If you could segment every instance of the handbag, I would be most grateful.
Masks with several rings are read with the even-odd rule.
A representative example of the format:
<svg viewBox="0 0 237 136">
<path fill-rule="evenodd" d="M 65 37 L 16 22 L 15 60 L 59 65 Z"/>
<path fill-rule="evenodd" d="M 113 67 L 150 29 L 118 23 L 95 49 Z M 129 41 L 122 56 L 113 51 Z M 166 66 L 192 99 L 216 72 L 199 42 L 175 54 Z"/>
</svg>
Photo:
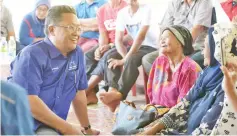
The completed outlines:
<svg viewBox="0 0 237 136">
<path fill-rule="evenodd" d="M 117 135 L 129 135 L 138 133 L 139 129 L 147 125 L 152 122 L 156 119 L 156 112 L 158 112 L 156 107 L 152 105 L 146 105 L 144 109 L 142 109 L 136 108 L 135 104 L 132 102 L 125 101 L 121 101 L 120 103 L 119 110 L 117 113 L 116 117 L 116 121 L 114 125 L 112 130 L 112 134 Z M 148 107 L 154 107 L 155 110 L 153 111 L 147 111 Z"/>
</svg>

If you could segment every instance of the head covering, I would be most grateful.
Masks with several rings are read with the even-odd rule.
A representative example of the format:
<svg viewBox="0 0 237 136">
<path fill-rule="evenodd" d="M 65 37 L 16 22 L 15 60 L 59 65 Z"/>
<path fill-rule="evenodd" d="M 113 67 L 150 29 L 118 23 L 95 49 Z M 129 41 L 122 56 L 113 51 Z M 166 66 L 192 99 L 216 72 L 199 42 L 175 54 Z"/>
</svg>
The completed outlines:
<svg viewBox="0 0 237 136">
<path fill-rule="evenodd" d="M 214 27 L 213 35 L 216 46 L 215 54 L 214 55 L 217 61 L 221 64 L 224 62 L 224 64 L 229 61 L 234 61 L 237 59 L 236 55 L 237 55 L 236 45 L 237 31 L 237 25 L 232 23 L 225 23 L 220 24 L 215 24 Z M 221 59 L 224 58 L 223 60 Z"/>
<path fill-rule="evenodd" d="M 182 26 L 176 25 L 172 25 L 174 26 L 167 27 L 164 29 L 162 33 L 166 30 L 169 30 L 176 38 L 181 44 L 183 46 L 183 50 L 185 55 L 190 55 L 194 50 L 192 46 L 192 40 L 193 42 L 192 36 L 189 30 L 186 28 Z"/>
<path fill-rule="evenodd" d="M 39 6 L 44 5 L 46 5 L 49 9 L 51 6 L 50 0 L 36 0 L 34 9 L 37 9 Z"/>
<path fill-rule="evenodd" d="M 47 9 L 51 8 L 51 5 L 50 0 L 36 0 L 35 3 L 34 9 L 31 14 L 32 14 L 32 17 L 35 23 L 38 24 L 44 25 L 45 19 L 43 20 L 39 20 L 35 14 L 37 8 L 42 5 L 45 5 L 49 8 Z"/>
<path fill-rule="evenodd" d="M 223 74 L 221 70 L 220 69 L 220 64 L 215 60 L 214 56 L 215 48 L 215 44 L 212 33 L 215 29 L 213 27 L 208 30 L 208 35 L 209 41 L 208 39 L 210 49 L 211 65 L 204 69 L 200 74 L 192 90 L 190 90 L 188 94 L 185 98 L 191 103 L 189 113 L 193 115 L 191 118 L 190 116 L 187 125 L 189 134 L 195 130 L 200 124 L 209 109 L 212 107 L 213 103 L 216 99 L 216 94 L 223 92 L 221 85 L 223 78 Z M 224 94 L 223 96 L 222 100 L 224 98 Z"/>
</svg>

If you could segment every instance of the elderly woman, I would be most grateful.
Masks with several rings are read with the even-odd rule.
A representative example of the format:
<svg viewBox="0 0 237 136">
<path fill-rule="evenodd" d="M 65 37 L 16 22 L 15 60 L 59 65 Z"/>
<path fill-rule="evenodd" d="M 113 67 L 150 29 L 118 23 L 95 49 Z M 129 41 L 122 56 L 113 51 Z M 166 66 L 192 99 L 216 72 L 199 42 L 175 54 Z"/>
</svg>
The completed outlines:
<svg viewBox="0 0 237 136">
<path fill-rule="evenodd" d="M 197 63 L 187 56 L 191 54 L 194 50 L 192 46 L 192 36 L 189 31 L 189 30 L 183 27 L 179 26 L 172 26 L 164 29 L 164 30 L 161 36 L 160 44 L 160 55 L 155 61 L 150 72 L 147 87 L 147 93 L 150 103 L 153 104 L 165 106 L 170 108 L 177 104 L 177 102 L 183 98 L 193 85 L 195 82 L 201 69 Z"/>
<path fill-rule="evenodd" d="M 170 111 L 161 118 L 155 121 L 151 127 L 145 128 L 143 132 L 140 133 L 148 135 L 159 133 L 168 134 L 175 134 L 177 135 L 184 134 L 188 135 L 193 134 L 193 135 L 206 134 L 204 135 L 210 134 L 221 112 L 223 104 L 224 97 L 224 93 L 221 87 L 221 83 L 223 78 L 223 75 L 220 69 L 220 65 L 219 64 L 214 57 L 215 46 L 212 33 L 214 28 L 210 28 L 208 32 L 208 37 L 209 45 L 205 41 L 204 58 L 204 63 L 207 67 L 201 72 L 195 84 L 184 98 L 176 105 L 170 109 Z"/>
<path fill-rule="evenodd" d="M 38 41 L 43 39 L 45 36 L 44 32 L 44 28 L 45 18 L 50 7 L 51 7 L 50 4 L 49 0 L 37 0 L 35 6 L 34 10 L 26 15 L 23 20 L 20 27 L 19 38 L 20 36 L 20 42 L 23 46 L 21 48 L 30 44 Z"/>
</svg>

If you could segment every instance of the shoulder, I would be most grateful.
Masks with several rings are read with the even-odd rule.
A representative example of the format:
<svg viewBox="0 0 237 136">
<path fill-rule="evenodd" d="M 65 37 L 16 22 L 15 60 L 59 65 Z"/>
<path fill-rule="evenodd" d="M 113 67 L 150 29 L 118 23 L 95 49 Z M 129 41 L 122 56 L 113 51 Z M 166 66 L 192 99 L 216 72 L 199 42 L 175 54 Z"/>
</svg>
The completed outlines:
<svg viewBox="0 0 237 136">
<path fill-rule="evenodd" d="M 155 62 L 160 64 L 164 64 L 168 63 L 168 58 L 164 55 L 159 55 L 161 56 L 157 57 Z"/>
<path fill-rule="evenodd" d="M 43 41 L 38 41 L 38 42 L 31 44 L 27 46 L 20 52 L 20 56 L 30 57 L 27 59 L 33 59 L 37 60 L 40 59 L 40 60 L 48 58 L 47 57 L 47 51 L 43 48 L 46 43 Z"/>
<path fill-rule="evenodd" d="M 23 22 L 26 20 L 30 22 L 31 22 L 33 18 L 32 17 L 32 13 L 31 12 L 27 14 L 26 14 L 23 19 Z"/>
<path fill-rule="evenodd" d="M 184 61 L 183 62 L 183 67 L 184 67 L 186 68 L 181 68 L 185 71 L 189 71 L 190 70 L 194 72 L 200 72 L 201 71 L 201 67 L 193 60 L 189 57 L 186 57 Z"/>
<path fill-rule="evenodd" d="M 127 6 L 125 7 L 118 12 L 118 15 L 128 15 L 129 7 Z"/>
</svg>

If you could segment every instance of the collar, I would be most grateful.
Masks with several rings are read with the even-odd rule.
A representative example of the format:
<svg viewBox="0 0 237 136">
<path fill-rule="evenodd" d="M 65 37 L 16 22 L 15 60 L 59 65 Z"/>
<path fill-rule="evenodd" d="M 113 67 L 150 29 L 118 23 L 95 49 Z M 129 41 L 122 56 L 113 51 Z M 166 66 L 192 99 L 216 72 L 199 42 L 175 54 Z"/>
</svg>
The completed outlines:
<svg viewBox="0 0 237 136">
<path fill-rule="evenodd" d="M 184 2 L 184 0 L 181 0 L 181 4 L 185 3 Z M 191 1 L 195 1 L 197 0 L 193 0 Z"/>
<path fill-rule="evenodd" d="M 82 0 L 80 3 L 80 5 L 87 4 L 86 0 Z M 99 0 L 94 0 L 94 2 L 90 5 L 97 3 L 99 3 Z"/>
<path fill-rule="evenodd" d="M 63 56 L 59 50 L 54 46 L 56 45 L 53 45 L 53 44 L 47 36 L 44 40 L 45 43 L 49 45 L 48 47 L 47 45 L 48 51 L 49 49 L 49 54 L 51 58 L 55 58 L 61 55 Z"/>
</svg>

